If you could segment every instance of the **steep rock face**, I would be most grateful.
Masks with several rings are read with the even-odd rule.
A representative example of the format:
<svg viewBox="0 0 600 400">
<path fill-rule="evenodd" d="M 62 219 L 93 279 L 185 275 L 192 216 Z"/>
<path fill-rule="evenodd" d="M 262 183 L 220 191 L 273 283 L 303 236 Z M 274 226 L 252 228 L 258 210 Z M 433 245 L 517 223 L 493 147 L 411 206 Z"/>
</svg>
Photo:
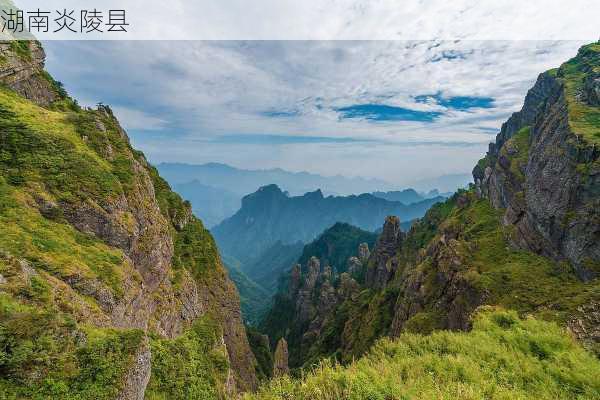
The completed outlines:
<svg viewBox="0 0 600 400">
<path fill-rule="evenodd" d="M 474 177 L 483 195 L 489 198 L 494 207 L 505 210 L 504 224 L 515 226 L 514 243 L 521 248 L 530 250 L 557 260 L 568 260 L 582 279 L 589 280 L 597 274 L 595 263 L 600 257 L 600 216 L 599 211 L 600 176 L 599 149 L 595 142 L 600 135 L 598 125 L 582 126 L 577 119 L 589 119 L 598 113 L 597 96 L 598 81 L 597 72 L 592 72 L 594 67 L 600 64 L 600 53 L 594 44 L 581 49 L 577 57 L 557 70 L 541 74 L 533 88 L 529 91 L 522 110 L 512 116 L 502 129 L 487 155 L 474 170 Z M 578 117 L 582 112 L 578 107 L 589 107 L 584 118 Z M 521 135 L 521 149 L 515 148 L 515 140 Z"/>
<path fill-rule="evenodd" d="M 298 264 L 294 265 L 289 273 L 287 287 L 275 297 L 275 304 L 260 327 L 269 335 L 274 345 L 281 338 L 285 338 L 290 347 L 290 366 L 298 367 L 311 360 L 318 351 L 315 346 L 326 334 L 323 329 L 335 316 L 332 312 L 342 302 L 349 298 L 356 298 L 361 287 L 357 281 L 364 279 L 370 244 L 362 241 L 367 240 L 373 245 L 374 235 L 346 224 L 336 224 L 321 235 L 319 239 L 305 247 Z"/>
<path fill-rule="evenodd" d="M 55 293 L 44 302 L 55 311 L 69 314 L 77 321 L 103 329 L 120 328 L 138 330 L 174 340 L 189 330 L 200 316 L 208 315 L 220 324 L 232 371 L 231 380 L 240 391 L 256 388 L 255 361 L 250 350 L 240 315 L 238 294 L 223 268 L 213 239 L 199 220 L 192 216 L 190 205 L 177 196 L 140 153 L 131 148 L 128 138 L 108 106 L 99 106 L 97 110 L 81 110 L 43 70 L 43 51 L 37 42 L 25 42 L 27 47 L 13 42 L 0 44 L 4 62 L 0 64 L 1 81 L 20 95 L 3 88 L 0 94 L 0 111 L 3 115 L 0 148 L 0 183 L 4 201 L 0 211 L 5 229 L 2 233 L 13 239 L 0 245 L 5 256 L 0 264 L 12 272 L 3 289 L 19 301 L 30 302 L 11 288 L 31 284 L 31 276 L 36 276 Z M 150 348 L 144 340 L 136 353 L 131 355 L 131 367 L 122 382 L 121 398 L 142 398 L 149 379 Z M 36 238 L 55 234 L 61 231 L 63 235 L 46 244 Z M 86 253 L 99 248 L 94 260 Z M 49 224 L 53 227 L 47 233 L 41 233 Z M 37 107 L 24 98 L 46 107 Z M 66 265 L 62 260 L 71 257 Z"/>
<path fill-rule="evenodd" d="M 39 42 L 33 41 L 11 41 L 9 42 L 0 42 L 0 81 L 8 86 L 24 97 L 40 105 L 47 106 L 59 97 L 49 77 L 44 70 L 45 54 L 43 49 Z"/>
<path fill-rule="evenodd" d="M 403 234 L 400 229 L 400 220 L 394 216 L 388 216 L 385 221 L 382 232 L 378 239 L 372 254 L 370 254 L 366 278 L 366 285 L 371 288 L 382 289 L 393 275 L 395 271 L 395 265 L 390 262 L 398 247 L 401 245 Z"/>
</svg>

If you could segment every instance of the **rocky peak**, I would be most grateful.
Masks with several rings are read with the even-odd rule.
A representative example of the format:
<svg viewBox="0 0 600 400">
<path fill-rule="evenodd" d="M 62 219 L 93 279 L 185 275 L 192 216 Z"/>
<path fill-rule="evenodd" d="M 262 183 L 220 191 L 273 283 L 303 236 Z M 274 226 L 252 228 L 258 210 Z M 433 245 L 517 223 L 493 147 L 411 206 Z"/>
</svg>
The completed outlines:
<svg viewBox="0 0 600 400">
<path fill-rule="evenodd" d="M 309 259 L 307 266 L 307 270 L 306 277 L 304 281 L 303 290 L 311 291 L 315 286 L 317 282 L 320 272 L 320 260 L 314 256 Z"/>
<path fill-rule="evenodd" d="M 381 289 L 385 286 L 394 273 L 394 266 L 389 262 L 391 257 L 395 254 L 402 242 L 403 234 L 400 228 L 400 222 L 398 218 L 394 216 L 388 216 L 385 221 L 382 232 L 377 240 L 374 249 L 369 258 L 366 279 L 366 284 L 368 287 Z"/>
<path fill-rule="evenodd" d="M 358 257 L 353 256 L 348 259 L 347 266 L 347 270 L 348 274 L 353 275 L 359 273 L 363 266 L 364 265 Z"/>
<path fill-rule="evenodd" d="M 290 279 L 288 289 L 289 295 L 294 296 L 300 287 L 301 285 L 301 265 L 299 264 L 295 264 L 292 268 L 290 274 Z"/>
<path fill-rule="evenodd" d="M 487 154 L 472 171 L 479 193 L 490 201 L 495 208 L 504 210 L 503 222 L 516 228 L 512 240 L 514 245 L 557 260 L 571 262 L 582 280 L 592 279 L 598 272 L 594 260 L 600 259 L 600 225 L 598 219 L 600 180 L 599 148 L 600 128 L 585 122 L 598 115 L 598 67 L 600 63 L 600 44 L 583 46 L 575 58 L 564 64 L 559 69 L 541 74 L 533 88 L 529 91 L 521 111 L 514 113 L 504 125 Z"/>
<path fill-rule="evenodd" d="M 367 262 L 369 257 L 370 257 L 370 252 L 369 247 L 367 243 L 362 243 L 359 245 L 358 252 L 358 258 L 360 262 L 365 263 Z"/>
</svg>

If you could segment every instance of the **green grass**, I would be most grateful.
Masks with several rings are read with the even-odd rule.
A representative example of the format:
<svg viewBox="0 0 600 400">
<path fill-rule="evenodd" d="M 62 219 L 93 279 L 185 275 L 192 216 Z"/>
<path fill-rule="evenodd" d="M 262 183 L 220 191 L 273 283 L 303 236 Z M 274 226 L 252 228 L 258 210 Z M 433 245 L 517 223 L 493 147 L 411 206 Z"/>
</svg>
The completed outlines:
<svg viewBox="0 0 600 400">
<path fill-rule="evenodd" d="M 584 83 L 585 77 L 593 71 L 597 73 L 600 69 L 600 44 L 594 43 L 582 47 L 576 57 L 563 64 L 559 69 L 557 75 L 565 84 L 567 104 L 569 115 L 569 124 L 574 133 L 582 137 L 591 144 L 600 144 L 600 108 L 592 106 L 581 101 L 580 96 Z"/>
<path fill-rule="evenodd" d="M 120 297 L 123 293 L 124 272 L 133 270 L 126 263 L 123 253 L 119 250 L 110 247 L 97 238 L 81 233 L 63 221 L 56 221 L 43 217 L 36 208 L 31 205 L 36 203 L 30 195 L 22 190 L 7 184 L 4 178 L 0 175 L 0 238 L 0 250 L 13 256 L 28 260 L 33 267 L 60 278 L 66 278 L 73 275 L 89 279 L 97 279 L 111 289 L 114 295 Z"/>
<path fill-rule="evenodd" d="M 31 56 L 30 41 L 26 40 L 12 40 L 10 43 L 10 48 L 12 52 L 13 52 L 24 61 L 31 61 L 32 57 Z"/>
<path fill-rule="evenodd" d="M 51 308 L 23 304 L 16 301 L 5 293 L 0 293 L 0 399 L 5 400 L 28 399 L 45 399 L 58 398 L 66 400 L 103 399 L 114 399 L 122 386 L 124 375 L 135 360 L 135 354 L 141 343 L 143 332 L 136 330 L 100 329 L 78 324 L 67 314 L 60 313 Z"/>
<path fill-rule="evenodd" d="M 220 259 L 216 245 L 210 233 L 197 218 L 192 217 L 192 220 L 179 232 L 177 232 L 174 243 L 174 253 L 172 263 L 174 269 L 187 268 L 197 281 L 205 281 L 219 273 L 224 273 L 223 268 L 220 268 Z"/>
<path fill-rule="evenodd" d="M 523 183 L 525 180 L 525 169 L 528 161 L 529 151 L 529 141 L 531 128 L 527 126 L 521 129 L 510 138 L 505 144 L 501 150 L 501 154 L 506 153 L 508 148 L 512 149 L 514 153 L 510 155 L 506 154 L 510 160 L 510 172 Z"/>
<path fill-rule="evenodd" d="M 488 294 L 486 302 L 517 310 L 522 314 L 535 313 L 540 317 L 561 322 L 565 322 L 568 317 L 576 314 L 579 306 L 594 299 L 600 299 L 600 279 L 585 284 L 579 280 L 567 264 L 555 262 L 527 251 L 513 249 L 507 240 L 511 230 L 500 225 L 500 211 L 493 209 L 487 200 L 477 200 L 471 194 L 471 204 L 463 209 L 456 209 L 446 223 L 455 225 L 460 232 L 459 240 L 465 249 L 464 254 L 464 268 L 459 272 L 473 287 Z"/>
<path fill-rule="evenodd" d="M 105 200 L 124 192 L 112 165 L 86 144 L 69 114 L 47 110 L 37 106 L 6 89 L 0 89 L 0 173 L 8 178 L 9 183 L 20 185 L 35 183 L 43 183 L 45 189 L 59 201 L 75 202 L 90 199 Z M 87 138 L 96 138 L 91 129 L 87 134 Z"/>
<path fill-rule="evenodd" d="M 152 361 L 151 377 L 144 396 L 148 400 L 193 399 L 224 399 L 225 394 L 222 390 L 227 377 L 229 366 L 226 349 L 220 342 L 222 333 L 219 325 L 207 317 L 202 317 L 194 322 L 193 326 L 181 336 L 171 340 L 154 337 L 151 341 Z"/>
<path fill-rule="evenodd" d="M 303 379 L 285 377 L 271 381 L 255 394 L 246 394 L 245 400 L 320 400 L 349 399 L 353 400 L 422 399 L 560 399 L 597 399 L 600 395 L 600 362 L 576 344 L 566 332 L 555 324 L 530 318 L 520 319 L 515 312 L 487 308 L 475 315 L 473 331 L 466 333 L 440 331 L 427 336 L 406 333 L 394 341 L 383 339 L 363 358 L 345 367 L 325 363 L 316 368 Z"/>
</svg>

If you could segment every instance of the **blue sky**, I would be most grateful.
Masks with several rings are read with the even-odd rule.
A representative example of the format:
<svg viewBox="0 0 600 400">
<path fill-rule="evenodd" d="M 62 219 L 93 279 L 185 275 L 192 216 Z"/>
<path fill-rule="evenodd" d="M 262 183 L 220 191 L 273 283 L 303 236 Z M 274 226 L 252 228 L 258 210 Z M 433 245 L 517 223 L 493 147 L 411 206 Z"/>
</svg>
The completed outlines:
<svg viewBox="0 0 600 400">
<path fill-rule="evenodd" d="M 225 41 L 45 42 L 48 69 L 83 104 L 102 102 L 111 105 L 132 138 L 134 146 L 144 151 L 152 162 L 173 161 L 195 163 L 222 162 L 243 168 L 282 168 L 294 171 L 304 170 L 322 174 L 373 177 L 389 181 L 401 187 L 419 180 L 450 174 L 468 173 L 483 154 L 506 118 L 521 107 L 524 96 L 540 72 L 556 66 L 574 55 L 582 41 L 434 41 Z"/>
</svg>

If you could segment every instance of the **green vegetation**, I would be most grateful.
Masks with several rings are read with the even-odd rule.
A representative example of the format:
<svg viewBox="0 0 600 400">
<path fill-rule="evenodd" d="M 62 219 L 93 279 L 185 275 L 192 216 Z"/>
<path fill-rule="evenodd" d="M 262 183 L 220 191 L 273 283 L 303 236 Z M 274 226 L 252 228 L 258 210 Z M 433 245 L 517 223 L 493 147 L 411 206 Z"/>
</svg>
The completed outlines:
<svg viewBox="0 0 600 400">
<path fill-rule="evenodd" d="M 531 128 L 527 126 L 521 129 L 510 138 L 505 144 L 501 150 L 501 154 L 506 155 L 510 160 L 510 172 L 521 182 L 525 182 L 525 175 L 524 171 L 528 161 L 529 151 L 529 141 Z M 507 154 L 510 148 L 511 154 Z"/>
<path fill-rule="evenodd" d="M 70 118 L 63 113 L 48 110 L 37 106 L 5 88 L 0 88 L 0 173 L 8 178 L 9 183 L 19 185 L 43 183 L 45 189 L 59 201 L 74 202 L 89 199 L 107 200 L 111 197 L 122 193 L 122 187 L 113 170 L 113 166 L 85 143 L 78 131 L 77 118 L 85 116 L 90 120 L 95 112 L 83 112 L 79 114 L 73 114 Z M 86 130 L 86 138 L 102 140 L 103 135 L 93 135 L 94 130 Z"/>
<path fill-rule="evenodd" d="M 455 208 L 446 222 L 444 228 L 459 231 L 459 248 L 464 248 L 463 261 L 464 266 L 459 273 L 476 289 L 487 294 L 486 303 L 497 304 L 518 311 L 523 314 L 535 313 L 541 318 L 564 322 L 568 317 L 577 313 L 577 307 L 594 299 L 600 299 L 600 280 L 584 283 L 577 278 L 572 269 L 565 264 L 555 262 L 527 251 L 512 249 L 507 240 L 510 230 L 500 224 L 500 211 L 493 208 L 486 199 L 476 199 L 473 193 L 468 193 L 470 204 L 464 208 Z"/>
<path fill-rule="evenodd" d="M 234 258 L 223 254 L 223 261 L 228 272 L 230 278 L 234 283 L 239 292 L 242 314 L 245 323 L 254 326 L 258 324 L 270 306 L 270 294 L 263 288 L 251 279 L 240 269 L 241 263 Z"/>
<path fill-rule="evenodd" d="M 31 61 L 31 55 L 30 40 L 10 40 L 10 48 L 12 52 L 13 52 L 24 61 Z"/>
<path fill-rule="evenodd" d="M 257 361 L 256 370 L 257 376 L 261 382 L 272 377 L 273 373 L 273 355 L 270 350 L 269 339 L 267 336 L 262 334 L 256 329 L 251 326 L 246 326 L 246 332 L 250 347 Z"/>
<path fill-rule="evenodd" d="M 318 257 L 322 265 L 328 264 L 339 272 L 346 272 L 347 260 L 352 256 L 357 256 L 358 248 L 361 243 L 367 243 L 372 250 L 377 238 L 377 234 L 363 230 L 346 223 L 338 223 L 327 229 L 315 240 L 304 247 L 302 254 L 298 260 L 298 263 L 305 267 L 312 256 Z"/>
<path fill-rule="evenodd" d="M 26 260 L 34 267 L 59 278 L 65 278 L 77 274 L 80 279 L 97 279 L 111 289 L 114 295 L 121 296 L 123 290 L 122 285 L 124 271 L 128 270 L 132 274 L 132 267 L 127 268 L 123 253 L 119 250 L 110 247 L 95 237 L 79 232 L 60 218 L 56 221 L 43 217 L 36 208 L 31 205 L 36 203 L 31 195 L 20 189 L 7 184 L 6 180 L 0 175 L 0 238 L 0 254 L 4 252 Z M 0 265 L 0 272 L 6 276 L 10 271 L 9 267 Z"/>
<path fill-rule="evenodd" d="M 362 291 L 357 301 L 346 301 L 335 311 L 333 320 L 326 324 L 318 339 L 305 354 L 297 354 L 290 351 L 290 355 L 297 358 L 290 358 L 290 362 L 305 368 L 315 365 L 325 355 L 338 362 L 347 363 L 365 354 L 374 343 L 380 338 L 387 335 L 392 321 L 395 303 L 398 296 L 398 290 L 394 288 L 388 288 L 380 292 L 369 290 Z M 343 341 L 346 346 L 341 346 Z"/>
<path fill-rule="evenodd" d="M 567 102 L 569 114 L 569 123 L 572 129 L 577 135 L 581 135 L 588 142 L 596 145 L 600 143 L 600 108 L 586 103 L 580 98 L 584 87 L 585 81 L 591 74 L 600 75 L 600 43 L 594 43 L 582 47 L 579 51 L 578 56 L 563 64 L 558 70 L 557 75 L 565 84 Z"/>
<path fill-rule="evenodd" d="M 197 281 L 205 281 L 219 272 L 224 273 L 221 268 L 215 268 L 220 264 L 220 260 L 216 245 L 209 231 L 205 229 L 200 220 L 192 216 L 192 220 L 179 232 L 177 232 L 174 243 L 174 253 L 172 263 L 174 269 L 185 268 L 189 270 Z"/>
<path fill-rule="evenodd" d="M 124 375 L 135 360 L 135 354 L 141 343 L 144 332 L 137 330 L 99 329 L 76 323 L 70 315 L 61 313 L 51 308 L 25 304 L 16 301 L 5 293 L 0 293 L 0 400 L 58 398 L 67 400 L 100 399 L 114 399 L 121 387 Z M 40 291 L 39 282 L 31 285 L 38 286 L 36 291 Z"/>
<path fill-rule="evenodd" d="M 222 390 L 227 379 L 229 366 L 226 349 L 220 342 L 222 334 L 220 325 L 206 316 L 195 321 L 192 327 L 182 335 L 174 339 L 170 340 L 154 337 L 151 341 L 152 361 L 151 378 L 146 391 L 145 398 L 149 400 L 192 399 L 225 399 L 225 394 Z"/>
<path fill-rule="evenodd" d="M 467 333 L 442 331 L 426 336 L 405 333 L 394 341 L 384 339 L 374 346 L 368 355 L 346 367 L 324 363 L 301 380 L 285 377 L 274 380 L 254 394 L 247 394 L 245 400 L 300 399 L 304 400 L 365 399 L 475 399 L 597 399 L 600 395 L 600 362 L 580 347 L 558 325 L 529 318 L 520 319 L 515 312 L 487 308 L 475 315 L 473 331 Z"/>
</svg>

